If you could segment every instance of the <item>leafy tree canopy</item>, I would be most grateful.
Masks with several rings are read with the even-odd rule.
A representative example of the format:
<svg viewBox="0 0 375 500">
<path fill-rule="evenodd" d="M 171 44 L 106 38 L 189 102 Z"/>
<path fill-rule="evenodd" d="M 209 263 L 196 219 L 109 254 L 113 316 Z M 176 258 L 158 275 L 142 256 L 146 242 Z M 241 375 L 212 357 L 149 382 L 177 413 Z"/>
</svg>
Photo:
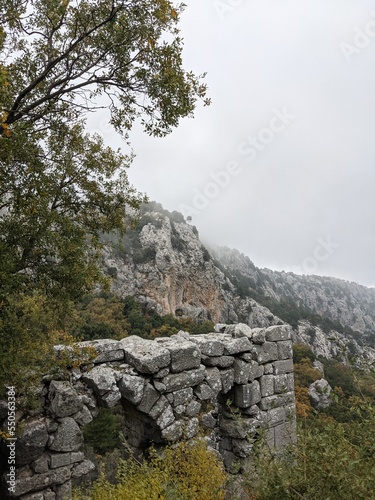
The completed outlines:
<svg viewBox="0 0 375 500">
<path fill-rule="evenodd" d="M 191 72 L 185 71 L 182 64 L 182 43 L 177 26 L 180 14 L 185 5 L 174 7 L 171 1 L 164 0 L 0 0 L 1 26 L 0 37 L 1 59 L 1 105 L 3 116 L 2 126 L 5 134 L 10 136 L 15 123 L 48 125 L 51 116 L 67 121 L 99 107 L 109 106 L 111 113 L 111 121 L 118 131 L 125 133 L 130 129 L 135 119 L 140 115 L 145 129 L 150 134 L 161 136 L 171 131 L 171 127 L 177 126 L 180 117 L 191 115 L 198 98 L 205 100 L 206 86 Z"/>
<path fill-rule="evenodd" d="M 48 349 L 56 337 L 53 332 L 65 329 L 64 322 L 69 313 L 68 304 L 90 290 L 102 277 L 99 261 L 102 234 L 115 230 L 122 235 L 128 218 L 135 214 L 143 198 L 129 183 L 127 173 L 133 155 L 108 149 L 99 135 L 88 135 L 85 130 L 87 114 L 102 108 L 109 109 L 111 125 L 128 141 L 128 133 L 137 118 L 149 135 L 163 136 L 169 133 L 182 117 L 191 116 L 198 100 L 208 103 L 202 78 L 184 69 L 182 61 L 182 40 L 179 35 L 178 24 L 183 7 L 166 0 L 0 0 L 0 330 L 2 349 L 0 353 L 0 383 L 14 380 L 14 375 L 26 367 L 32 350 L 43 341 Z M 50 314 L 54 321 L 44 326 L 44 318 Z M 32 364 L 32 370 L 45 354 L 41 354 Z M 27 327 L 30 314 L 33 318 L 32 330 Z"/>
<path fill-rule="evenodd" d="M 129 184 L 126 172 L 132 158 L 105 146 L 100 136 L 85 135 L 85 118 L 88 112 L 104 107 L 110 108 L 112 126 L 126 138 L 135 118 L 140 118 L 147 133 L 159 136 L 169 133 L 182 117 L 191 115 L 199 98 L 205 100 L 206 86 L 192 73 L 184 70 L 181 57 L 182 44 L 177 25 L 183 5 L 176 6 L 165 0 L 0 0 L 0 251 L 1 255 L 0 274 L 3 294 L 33 286 L 72 297 L 88 290 L 98 278 L 96 263 L 99 234 L 116 229 L 123 231 L 126 212 L 139 206 L 141 197 Z"/>
</svg>

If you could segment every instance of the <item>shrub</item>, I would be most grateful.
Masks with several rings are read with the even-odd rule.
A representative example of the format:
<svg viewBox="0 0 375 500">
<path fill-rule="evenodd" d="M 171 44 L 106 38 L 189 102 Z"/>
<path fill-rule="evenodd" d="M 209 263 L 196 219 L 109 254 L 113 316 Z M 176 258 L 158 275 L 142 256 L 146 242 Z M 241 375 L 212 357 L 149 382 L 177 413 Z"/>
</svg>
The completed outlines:
<svg viewBox="0 0 375 500">
<path fill-rule="evenodd" d="M 300 343 L 296 343 L 294 344 L 293 345 L 293 361 L 295 364 L 300 362 L 303 358 L 309 358 L 313 362 L 316 358 L 312 350 L 308 345 Z"/>
<path fill-rule="evenodd" d="M 91 446 L 95 452 L 102 455 L 113 450 L 116 446 L 120 444 L 119 433 L 122 427 L 123 417 L 114 409 L 100 408 L 99 413 L 93 421 L 84 426 L 83 431 L 85 445 Z"/>
<path fill-rule="evenodd" d="M 298 437 L 298 444 L 293 446 L 283 457 L 276 457 L 262 449 L 256 460 L 255 468 L 248 477 L 249 484 L 252 491 L 253 498 L 259 500 L 296 500 L 302 498 L 308 500 L 334 499 L 349 500 L 364 500 L 372 498 L 375 490 L 375 469 L 373 460 L 375 448 L 373 437 L 375 430 L 375 412 L 367 407 L 360 420 L 349 424 L 339 424 L 331 418 L 320 416 L 310 420 L 308 425 L 299 428 Z M 361 412 L 361 408 L 357 405 L 353 410 Z"/>
<path fill-rule="evenodd" d="M 118 484 L 112 485 L 102 476 L 94 485 L 91 491 L 85 494 L 81 492 L 74 492 L 73 500 L 113 500 L 220 500 L 224 498 L 224 487 L 226 478 L 223 468 L 213 453 L 207 450 L 204 442 L 200 440 L 193 444 L 185 442 L 181 443 L 176 447 L 167 447 L 160 457 L 155 451 L 151 451 L 150 460 L 141 463 L 133 458 L 126 461 L 120 461 L 118 472 Z"/>
</svg>

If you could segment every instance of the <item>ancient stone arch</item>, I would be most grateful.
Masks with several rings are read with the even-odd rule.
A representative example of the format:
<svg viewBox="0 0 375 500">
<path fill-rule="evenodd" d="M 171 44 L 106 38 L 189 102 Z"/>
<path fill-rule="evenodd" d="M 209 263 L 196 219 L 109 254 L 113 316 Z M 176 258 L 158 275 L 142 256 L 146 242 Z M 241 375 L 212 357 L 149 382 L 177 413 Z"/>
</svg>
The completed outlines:
<svg viewBox="0 0 375 500">
<path fill-rule="evenodd" d="M 84 364 L 71 370 L 70 380 L 54 380 L 49 377 L 44 377 L 42 393 L 44 397 L 43 413 L 26 420 L 17 443 L 17 466 L 14 497 L 24 500 L 64 500 L 71 496 L 71 481 L 90 472 L 94 466 L 82 453 L 83 440 L 81 428 L 96 416 L 100 406 L 111 408 L 120 403 L 124 406 L 129 445 L 135 450 L 141 450 L 151 442 L 164 443 L 193 438 L 203 429 L 209 445 L 219 452 L 228 470 L 234 471 L 252 455 L 252 442 L 261 427 L 265 431 L 270 448 L 281 451 L 295 436 L 295 414 L 291 330 L 286 324 L 265 329 L 250 329 L 246 324 L 217 325 L 215 333 L 196 335 L 180 332 L 172 337 L 147 340 L 132 335 L 120 341 L 104 340 L 79 343 L 78 349 L 95 348 L 95 357 L 90 365 Z M 56 346 L 57 351 L 72 349 L 65 346 Z M 3 483 L 7 479 L 4 471 Z"/>
</svg>

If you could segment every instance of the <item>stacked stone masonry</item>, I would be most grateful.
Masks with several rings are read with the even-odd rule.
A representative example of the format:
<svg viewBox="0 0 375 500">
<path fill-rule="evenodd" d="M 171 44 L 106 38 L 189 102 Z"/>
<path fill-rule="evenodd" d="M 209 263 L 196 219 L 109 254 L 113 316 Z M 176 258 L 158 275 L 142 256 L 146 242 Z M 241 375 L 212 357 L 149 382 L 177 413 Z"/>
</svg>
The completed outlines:
<svg viewBox="0 0 375 500">
<path fill-rule="evenodd" d="M 219 452 L 229 472 L 236 472 L 251 456 L 253 443 L 261 431 L 272 449 L 280 451 L 295 438 L 295 408 L 292 355 L 291 328 L 285 324 L 264 329 L 250 329 L 246 324 L 226 325 L 218 324 L 212 334 L 194 335 L 182 332 L 167 338 L 158 338 L 153 341 L 131 336 L 120 341 L 104 340 L 79 343 L 83 354 L 88 346 L 95 349 L 95 359 L 90 363 L 71 370 L 70 380 L 53 380 L 47 376 L 43 379 L 44 413 L 22 421 L 22 430 L 17 442 L 16 492 L 12 496 L 24 500 L 65 500 L 71 497 L 72 480 L 84 476 L 95 468 L 94 464 L 82 452 L 83 442 L 82 427 L 93 420 L 101 407 L 109 408 L 122 404 L 128 421 L 130 446 L 140 450 L 148 442 L 164 443 L 193 438 L 203 431 L 210 446 Z M 67 350 L 71 347 L 56 346 L 57 351 Z"/>
</svg>

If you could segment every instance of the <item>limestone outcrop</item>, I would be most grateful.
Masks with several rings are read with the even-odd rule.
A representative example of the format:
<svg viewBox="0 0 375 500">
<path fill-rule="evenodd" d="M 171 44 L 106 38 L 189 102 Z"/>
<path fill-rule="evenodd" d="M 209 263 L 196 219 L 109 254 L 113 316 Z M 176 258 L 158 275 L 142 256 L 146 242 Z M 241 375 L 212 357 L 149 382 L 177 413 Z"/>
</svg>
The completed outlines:
<svg viewBox="0 0 375 500">
<path fill-rule="evenodd" d="M 137 229 L 128 232 L 124 237 L 123 246 L 109 244 L 103 255 L 104 269 L 113 278 L 112 290 L 122 297 L 130 295 L 158 313 L 189 317 L 199 321 L 206 319 L 228 323 L 245 323 L 252 327 L 265 327 L 290 322 L 294 328 L 294 341 L 309 344 L 316 356 L 346 360 L 348 352 L 351 362 L 365 369 L 375 362 L 375 290 L 334 278 L 327 277 L 298 275 L 290 272 L 280 272 L 257 268 L 247 257 L 236 250 L 223 247 L 203 246 L 195 227 L 188 224 L 182 215 L 176 212 L 170 213 L 155 202 L 142 206 L 142 216 Z"/>
<path fill-rule="evenodd" d="M 262 428 L 270 447 L 280 451 L 295 438 L 295 410 L 291 334 L 291 328 L 285 325 L 253 329 L 244 324 L 228 325 L 219 324 L 211 334 L 193 335 L 182 332 L 167 338 L 159 338 L 153 341 L 134 336 L 127 337 L 120 341 L 104 340 L 79 343 L 74 350 L 65 346 L 56 346 L 57 353 L 66 350 L 77 360 L 77 350 L 81 349 L 83 360 L 86 348 L 95 349 L 92 362 L 72 369 L 69 380 L 51 380 L 51 375 L 43 378 L 44 405 L 42 414 L 18 422 L 19 432 L 16 444 L 17 469 L 14 492 L 10 492 L 10 497 L 25 500 L 64 500 L 71 497 L 71 481 L 83 476 L 96 467 L 84 456 L 82 427 L 96 417 L 101 406 L 108 408 L 121 404 L 124 409 L 129 446 L 135 451 L 143 451 L 150 442 L 163 444 L 196 437 L 200 429 L 205 433 L 207 444 L 219 452 L 228 471 L 236 472 L 251 455 L 252 446 Z M 7 485 L 6 471 L 3 477 L 3 485 Z"/>
<path fill-rule="evenodd" d="M 308 391 L 308 395 L 311 403 L 314 408 L 318 410 L 323 410 L 328 408 L 332 403 L 331 397 L 330 396 L 332 389 L 327 380 L 323 378 L 318 380 L 311 384 Z"/>
</svg>

